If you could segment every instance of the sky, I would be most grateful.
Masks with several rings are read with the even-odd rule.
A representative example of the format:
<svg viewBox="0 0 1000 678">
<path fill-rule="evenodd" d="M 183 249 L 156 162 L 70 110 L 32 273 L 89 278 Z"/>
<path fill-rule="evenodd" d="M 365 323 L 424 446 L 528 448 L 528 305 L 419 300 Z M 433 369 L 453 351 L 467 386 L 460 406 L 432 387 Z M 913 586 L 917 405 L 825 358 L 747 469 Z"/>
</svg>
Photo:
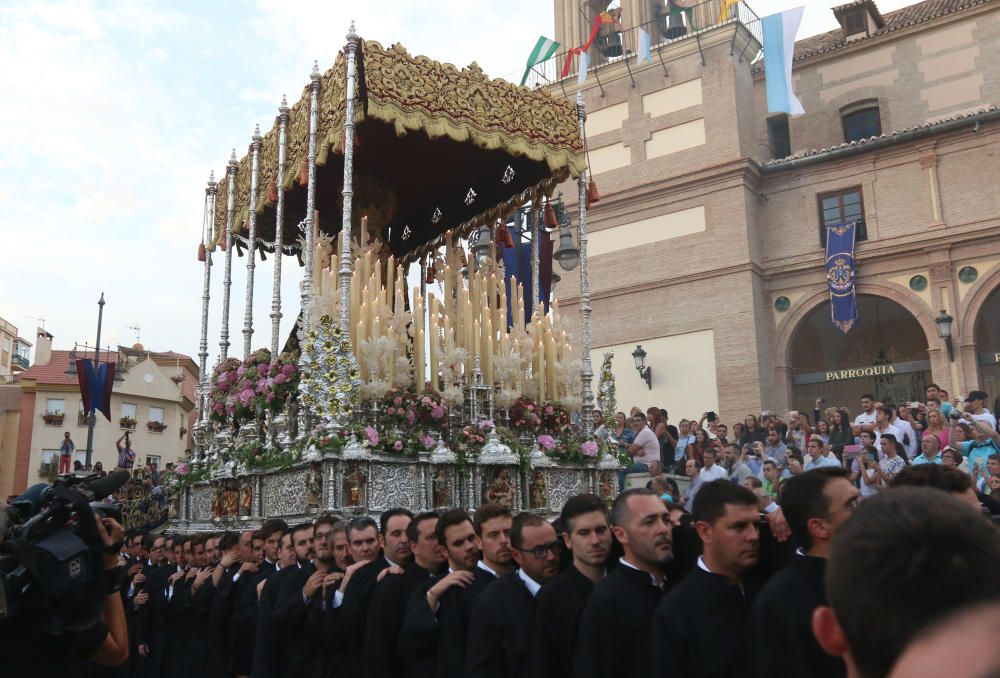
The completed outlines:
<svg viewBox="0 0 1000 678">
<path fill-rule="evenodd" d="M 175 350 L 196 358 L 199 349 L 203 266 L 195 258 L 201 235 L 205 185 L 211 169 L 220 177 L 233 147 L 243 156 L 256 123 L 270 129 L 283 93 L 293 102 L 307 82 L 314 59 L 323 71 L 331 66 L 353 18 L 360 36 L 387 44 L 401 42 L 412 53 L 463 66 L 475 61 L 490 75 L 515 80 L 540 33 L 553 38 L 553 3 L 542 0 L 464 1 L 357 0 L 351 3 L 295 0 L 142 2 L 135 0 L 65 1 L 3 0 L 0 4 L 0 129 L 5 130 L 0 160 L 0 314 L 31 342 L 42 317 L 57 349 L 95 340 L 98 297 L 105 294 L 102 346 L 140 342 L 154 351 Z M 272 259 L 257 263 L 253 347 L 269 344 Z M 231 353 L 241 354 L 246 259 L 234 258 L 230 331 Z M 844 1 L 805 0 L 806 10 L 798 39 L 838 27 L 829 7 Z M 212 303 L 208 328 L 209 366 L 215 362 L 219 346 L 222 256 L 212 270 Z M 298 311 L 298 268 L 286 257 L 281 334 L 286 336 Z M 759 17 L 803 4 L 804 0 L 750 0 Z M 909 0 L 876 0 L 883 13 L 910 4 Z"/>
</svg>

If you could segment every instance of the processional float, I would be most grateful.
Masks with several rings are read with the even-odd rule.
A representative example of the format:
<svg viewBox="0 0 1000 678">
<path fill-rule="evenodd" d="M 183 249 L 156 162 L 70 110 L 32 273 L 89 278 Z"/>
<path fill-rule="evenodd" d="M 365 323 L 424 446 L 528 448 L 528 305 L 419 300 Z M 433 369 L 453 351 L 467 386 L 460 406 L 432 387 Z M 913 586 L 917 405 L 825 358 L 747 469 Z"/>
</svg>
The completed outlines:
<svg viewBox="0 0 1000 678">
<path fill-rule="evenodd" d="M 583 94 L 574 102 L 486 77 L 475 63 L 463 69 L 358 38 L 352 25 L 345 48 L 326 74 L 315 66 L 301 98 L 289 106 L 283 97 L 274 126 L 264 134 L 255 129 L 247 155 L 232 154 L 221 184 L 209 179 L 200 259 L 204 261 L 197 421 L 193 456 L 169 479 L 174 527 L 195 530 L 221 524 L 255 524 L 267 517 L 297 518 L 323 510 L 358 516 L 400 506 L 415 511 L 455 506 L 472 510 L 487 501 L 517 509 L 553 513 L 573 494 L 590 491 L 612 501 L 619 460 L 610 445 L 593 437 L 586 224 L 587 194 Z M 566 206 L 549 202 L 558 186 L 576 179 L 582 325 L 573 325 L 540 295 L 539 254 L 549 226 L 561 225 L 565 242 L 570 227 Z M 270 346 L 253 351 L 254 262 L 268 254 L 274 257 Z M 282 344 L 280 335 L 282 258 L 296 256 L 303 270 L 299 315 L 292 336 Z M 230 355 L 229 322 L 234 248 L 247 262 L 242 358 Z M 208 319 L 213 254 L 224 255 L 219 363 L 208 370 Z M 531 272 L 507 270 L 499 250 L 511 244 L 509 216 L 527 212 L 531 235 Z M 600 393 L 614 393 L 607 356 Z M 421 283 L 408 290 L 407 274 L 419 265 Z M 609 417 L 614 403 L 602 402 Z"/>
</svg>

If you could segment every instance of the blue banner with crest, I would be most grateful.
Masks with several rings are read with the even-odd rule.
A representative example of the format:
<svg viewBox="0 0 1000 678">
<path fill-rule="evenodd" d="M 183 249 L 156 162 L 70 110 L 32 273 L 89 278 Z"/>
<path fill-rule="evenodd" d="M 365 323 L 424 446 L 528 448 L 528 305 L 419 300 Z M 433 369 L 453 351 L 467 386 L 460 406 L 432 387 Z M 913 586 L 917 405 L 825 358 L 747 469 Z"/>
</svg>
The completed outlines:
<svg viewBox="0 0 1000 678">
<path fill-rule="evenodd" d="M 854 252 L 856 224 L 852 222 L 847 224 L 839 224 L 826 227 L 826 255 L 825 264 L 830 297 L 831 317 L 833 324 L 845 333 L 850 331 L 858 317 L 857 311 L 855 287 L 856 267 Z"/>
</svg>

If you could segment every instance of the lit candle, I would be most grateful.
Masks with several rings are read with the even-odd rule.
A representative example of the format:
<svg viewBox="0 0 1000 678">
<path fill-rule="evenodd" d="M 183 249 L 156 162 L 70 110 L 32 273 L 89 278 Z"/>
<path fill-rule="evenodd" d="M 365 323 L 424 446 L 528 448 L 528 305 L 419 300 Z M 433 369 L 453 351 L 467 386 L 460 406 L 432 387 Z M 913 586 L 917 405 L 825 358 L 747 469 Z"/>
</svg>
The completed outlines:
<svg viewBox="0 0 1000 678">
<path fill-rule="evenodd" d="M 487 314 L 484 320 L 483 337 L 483 348 L 485 371 L 485 384 L 492 388 L 494 384 L 493 358 L 494 348 L 493 344 L 494 339 L 491 316 Z"/>
<path fill-rule="evenodd" d="M 546 397 L 546 385 L 544 359 L 544 350 L 543 339 L 537 325 L 535 325 L 534 340 L 534 362 L 535 376 L 538 389 L 538 402 L 541 403 L 545 401 Z"/>
<path fill-rule="evenodd" d="M 432 293 L 428 295 L 429 315 L 429 357 L 430 379 L 430 389 L 433 393 L 438 391 L 438 373 L 439 365 L 438 344 L 439 340 L 438 325 L 438 302 Z"/>
<path fill-rule="evenodd" d="M 551 331 L 546 329 L 544 335 L 546 371 L 546 379 L 549 385 L 550 397 L 553 400 L 558 400 L 559 396 L 558 383 L 556 379 L 556 368 L 555 343 Z"/>
</svg>

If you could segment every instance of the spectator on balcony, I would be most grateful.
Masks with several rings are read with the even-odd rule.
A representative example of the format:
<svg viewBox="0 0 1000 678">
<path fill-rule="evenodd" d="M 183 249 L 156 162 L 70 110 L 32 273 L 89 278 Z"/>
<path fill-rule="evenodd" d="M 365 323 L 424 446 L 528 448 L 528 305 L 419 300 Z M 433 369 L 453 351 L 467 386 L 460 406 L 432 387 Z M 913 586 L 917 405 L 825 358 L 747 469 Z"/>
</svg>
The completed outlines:
<svg viewBox="0 0 1000 678">
<path fill-rule="evenodd" d="M 71 438 L 71 434 L 65 431 L 63 440 L 60 447 L 59 474 L 70 473 L 71 469 L 72 456 L 75 450 L 75 445 Z"/>
</svg>

